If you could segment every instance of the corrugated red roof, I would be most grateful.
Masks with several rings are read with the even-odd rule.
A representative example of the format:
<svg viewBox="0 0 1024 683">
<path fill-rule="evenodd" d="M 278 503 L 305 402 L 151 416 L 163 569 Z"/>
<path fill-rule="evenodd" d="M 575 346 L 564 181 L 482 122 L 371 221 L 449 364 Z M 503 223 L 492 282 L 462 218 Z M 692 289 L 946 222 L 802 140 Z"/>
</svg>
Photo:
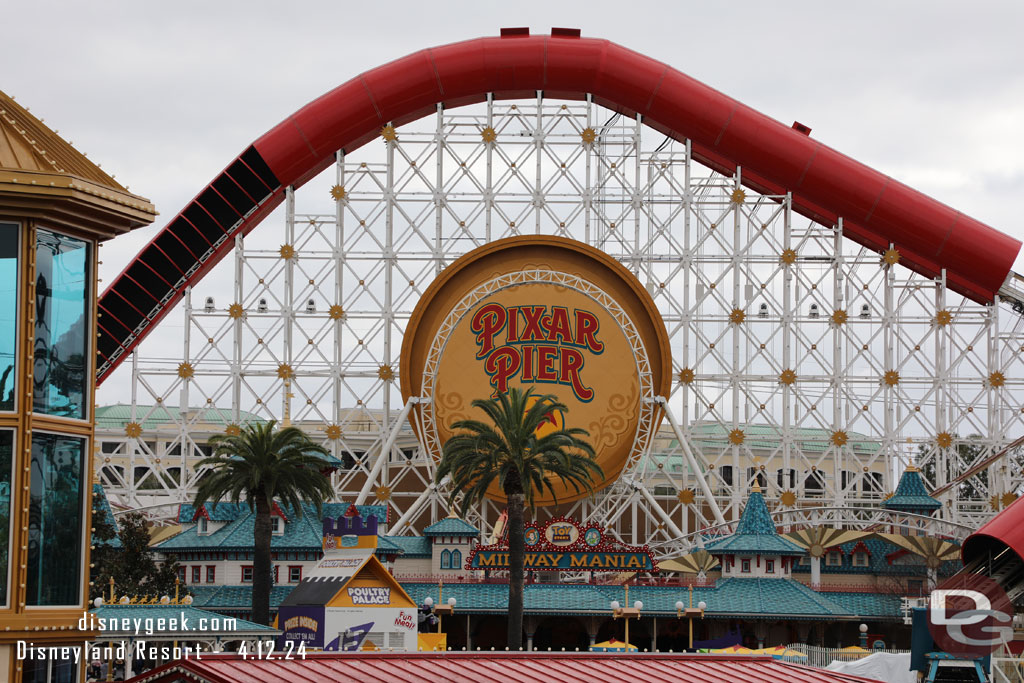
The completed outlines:
<svg viewBox="0 0 1024 683">
<path fill-rule="evenodd" d="M 185 678 L 202 683 L 266 683 L 270 681 L 287 681 L 291 683 L 392 682 L 407 681 L 502 683 L 511 681 L 537 683 L 594 683 L 599 681 L 626 680 L 635 683 L 677 680 L 723 683 L 861 683 L 873 680 L 774 660 L 766 656 L 736 656 L 681 654 L 650 654 L 519 652 L 402 652 L 312 653 L 304 659 L 268 660 L 243 659 L 237 655 L 203 655 L 201 659 L 183 660 L 168 664 L 131 679 L 131 683 L 171 683 Z"/>
</svg>

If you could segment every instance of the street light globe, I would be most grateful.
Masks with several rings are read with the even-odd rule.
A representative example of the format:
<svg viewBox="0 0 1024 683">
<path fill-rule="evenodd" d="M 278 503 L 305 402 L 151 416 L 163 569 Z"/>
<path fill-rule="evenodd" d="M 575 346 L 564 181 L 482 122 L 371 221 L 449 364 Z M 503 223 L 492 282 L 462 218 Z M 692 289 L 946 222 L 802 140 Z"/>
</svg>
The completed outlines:
<svg viewBox="0 0 1024 683">
<path fill-rule="evenodd" d="M 683 602 L 678 600 L 675 604 L 675 608 L 677 611 L 681 611 L 685 606 Z"/>
<path fill-rule="evenodd" d="M 638 610 L 642 610 L 643 606 L 643 605 L 642 601 L 638 600 L 634 602 L 634 608 Z"/>
<path fill-rule="evenodd" d="M 862 633 L 867 633 L 868 629 L 867 625 L 862 623 L 859 627 L 859 631 Z"/>
<path fill-rule="evenodd" d="M 432 607 L 434 602 L 432 598 L 432 597 L 427 596 L 423 601 L 423 605 L 424 604 L 429 607 Z"/>
<path fill-rule="evenodd" d="M 698 604 L 698 608 L 703 611 L 707 608 L 707 603 L 704 601 L 700 601 Z"/>
<path fill-rule="evenodd" d="M 454 597 L 450 597 L 447 601 L 448 605 L 454 608 L 456 604 L 456 598 Z"/>
<path fill-rule="evenodd" d="M 613 600 L 612 602 L 611 600 L 610 606 L 612 610 L 619 610 L 620 608 L 620 604 L 617 600 Z"/>
</svg>

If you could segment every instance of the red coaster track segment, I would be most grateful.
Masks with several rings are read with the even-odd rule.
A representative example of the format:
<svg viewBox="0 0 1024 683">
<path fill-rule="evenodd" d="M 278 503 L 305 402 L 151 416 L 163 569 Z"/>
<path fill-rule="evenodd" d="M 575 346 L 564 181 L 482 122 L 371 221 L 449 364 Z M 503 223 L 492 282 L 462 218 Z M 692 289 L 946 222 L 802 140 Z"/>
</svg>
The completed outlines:
<svg viewBox="0 0 1024 683">
<path fill-rule="evenodd" d="M 945 269 L 948 287 L 982 304 L 991 302 L 1009 272 L 1022 243 L 809 138 L 806 127 L 791 128 L 760 113 L 666 65 L 606 40 L 582 38 L 575 29 L 553 29 L 551 36 L 530 36 L 526 29 L 503 29 L 501 37 L 481 38 L 423 50 L 364 73 L 311 102 L 256 141 L 178 214 L 138 255 L 101 296 L 98 381 L 102 382 L 170 309 L 174 298 L 200 279 L 233 248 L 233 236 L 246 234 L 283 200 L 285 186 L 299 187 L 332 163 L 337 149 L 350 153 L 379 134 L 385 124 L 401 125 L 434 112 L 438 102 L 449 108 L 484 101 L 489 92 L 497 99 L 533 98 L 539 90 L 548 98 L 581 100 L 591 93 L 594 102 L 629 116 L 640 114 L 645 124 L 676 139 L 690 138 L 695 159 L 727 175 L 741 165 L 744 186 L 765 194 L 793 193 L 794 210 L 828 226 L 843 216 L 845 237 L 881 252 L 893 244 L 900 253 L 900 263 L 931 278 Z"/>
</svg>

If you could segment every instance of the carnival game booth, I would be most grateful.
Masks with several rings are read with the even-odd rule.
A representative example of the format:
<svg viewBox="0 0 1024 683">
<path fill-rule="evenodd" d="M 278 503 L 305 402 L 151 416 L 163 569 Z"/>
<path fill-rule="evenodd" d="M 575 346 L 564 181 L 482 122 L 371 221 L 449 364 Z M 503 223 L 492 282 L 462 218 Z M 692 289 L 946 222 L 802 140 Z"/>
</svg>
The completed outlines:
<svg viewBox="0 0 1024 683">
<path fill-rule="evenodd" d="M 306 649 L 345 651 L 381 649 L 415 651 L 417 646 L 417 611 L 415 603 L 375 556 L 378 526 L 376 517 L 363 518 L 351 507 L 344 517 L 323 520 L 323 559 L 281 604 L 278 615 L 278 626 L 283 632 L 281 639 L 282 646 L 303 644 Z"/>
</svg>

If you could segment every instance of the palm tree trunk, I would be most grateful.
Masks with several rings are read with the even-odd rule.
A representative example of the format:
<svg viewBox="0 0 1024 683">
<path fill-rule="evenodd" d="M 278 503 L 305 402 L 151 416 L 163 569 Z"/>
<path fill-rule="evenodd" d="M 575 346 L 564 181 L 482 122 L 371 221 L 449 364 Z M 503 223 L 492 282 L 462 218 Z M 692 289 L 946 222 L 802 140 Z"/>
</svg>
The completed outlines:
<svg viewBox="0 0 1024 683">
<path fill-rule="evenodd" d="M 521 492 L 508 495 L 508 535 L 509 559 L 508 631 L 507 642 L 509 649 L 514 651 L 522 649 L 523 600 L 525 547 L 524 536 L 524 494 Z"/>
<path fill-rule="evenodd" d="M 269 625 L 270 598 L 271 588 L 271 541 L 272 537 L 271 508 L 264 496 L 257 496 L 255 501 L 256 513 L 254 529 L 254 552 L 252 598 L 252 619 L 256 624 Z"/>
</svg>

